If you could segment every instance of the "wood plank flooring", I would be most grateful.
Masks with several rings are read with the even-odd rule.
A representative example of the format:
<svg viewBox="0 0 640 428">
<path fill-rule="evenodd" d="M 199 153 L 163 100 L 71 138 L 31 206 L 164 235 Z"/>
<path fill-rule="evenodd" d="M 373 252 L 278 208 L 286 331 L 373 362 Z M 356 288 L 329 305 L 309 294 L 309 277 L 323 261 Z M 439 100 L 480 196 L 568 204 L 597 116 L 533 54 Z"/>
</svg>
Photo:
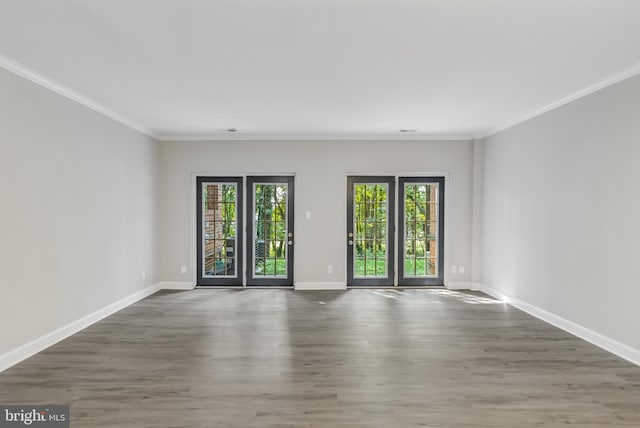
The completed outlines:
<svg viewBox="0 0 640 428">
<path fill-rule="evenodd" d="M 640 427 L 640 368 L 522 312 L 479 293 L 438 290 L 352 290 L 341 292 L 262 290 L 197 290 L 185 292 L 160 292 L 104 320 L 0 374 L 0 403 L 46 403 L 71 404 L 71 427 L 445 427 L 477 428 L 492 427 Z"/>
</svg>

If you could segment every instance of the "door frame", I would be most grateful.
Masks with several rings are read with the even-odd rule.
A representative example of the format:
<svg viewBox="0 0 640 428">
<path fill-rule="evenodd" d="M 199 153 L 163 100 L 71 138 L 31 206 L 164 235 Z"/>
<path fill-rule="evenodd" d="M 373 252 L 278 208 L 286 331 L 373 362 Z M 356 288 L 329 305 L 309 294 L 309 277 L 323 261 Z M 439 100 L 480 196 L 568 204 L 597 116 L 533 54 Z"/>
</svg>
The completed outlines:
<svg viewBox="0 0 640 428">
<path fill-rule="evenodd" d="M 198 176 L 196 180 L 196 250 L 195 285 L 205 287 L 235 287 L 243 285 L 244 259 L 244 236 L 245 232 L 244 225 L 244 193 L 245 181 L 243 177 L 237 176 Z M 202 275 L 203 261 L 202 255 L 203 251 L 202 226 L 203 220 L 202 216 L 203 212 L 202 187 L 206 183 L 236 183 L 236 233 L 241 239 L 236 236 L 235 243 L 235 277 L 208 277 L 206 278 Z"/>
<path fill-rule="evenodd" d="M 444 177 L 440 176 L 397 176 L 398 184 L 398 206 L 397 210 L 398 222 L 397 236 L 398 248 L 398 257 L 397 284 L 400 286 L 444 286 L 444 266 L 445 230 L 446 223 L 445 218 L 445 206 L 447 199 L 445 195 L 445 182 Z M 405 244 L 404 233 L 404 201 L 400 199 L 404 192 L 404 183 L 434 183 L 438 185 L 438 214 L 437 267 L 439 274 L 437 277 L 403 277 L 404 265 L 404 249 Z"/>
<path fill-rule="evenodd" d="M 348 280 L 349 275 L 348 262 L 348 251 L 345 250 L 345 270 L 344 283 L 347 289 L 352 288 L 375 288 L 384 287 L 389 288 L 393 287 L 402 288 L 450 288 L 450 275 L 449 271 L 451 263 L 451 257 L 453 244 L 451 237 L 451 211 L 450 206 L 452 197 L 451 184 L 451 173 L 446 171 L 433 171 L 415 172 L 417 171 L 404 172 L 390 171 L 383 174 L 379 171 L 374 172 L 368 171 L 364 172 L 360 171 L 353 172 L 349 171 L 344 174 L 345 180 L 350 176 L 390 176 L 395 177 L 397 186 L 399 177 L 405 177 L 409 178 L 418 177 L 442 177 L 447 194 L 444 205 L 444 241 L 446 242 L 442 259 L 443 263 L 443 281 L 442 285 L 398 286 L 398 278 L 399 266 L 397 266 L 398 258 L 395 256 L 394 265 L 395 273 L 393 285 L 389 286 L 350 286 Z M 344 213 L 349 205 L 347 198 L 348 185 L 346 185 L 343 201 Z M 395 200 L 396 208 L 399 201 L 399 192 L 396 191 Z M 347 224 L 344 223 L 344 232 L 343 236 L 347 238 Z M 394 218 L 397 226 L 398 219 L 398 212 L 394 213 Z M 397 228 L 394 237 L 396 243 L 398 237 Z"/>
<path fill-rule="evenodd" d="M 242 244 L 242 254 L 244 265 L 241 273 L 242 279 L 242 285 L 238 286 L 198 286 L 198 279 L 197 260 L 198 258 L 197 246 L 198 238 L 197 229 L 198 225 L 197 216 L 197 211 L 199 208 L 197 204 L 197 182 L 199 177 L 241 177 L 243 181 L 244 200 L 242 205 L 243 233 L 246 243 L 246 237 L 247 229 L 245 220 L 247 215 L 246 192 L 246 182 L 248 176 L 289 176 L 293 177 L 295 182 L 296 173 L 292 172 L 278 171 L 274 172 L 270 171 L 260 171 L 253 173 L 241 172 L 235 171 L 196 171 L 190 173 L 190 201 L 188 210 L 190 229 L 190 247 L 189 260 L 185 265 L 190 271 L 190 281 L 183 282 L 179 281 L 171 282 L 171 289 L 188 290 L 196 288 L 217 288 L 222 289 L 227 288 L 231 289 L 246 288 L 247 286 L 246 270 L 247 262 L 246 245 Z M 294 259 L 294 275 L 291 279 L 295 285 L 295 257 Z M 293 288 L 289 286 L 282 287 L 274 286 L 268 288 Z M 251 286 L 254 288 L 261 288 L 258 286 Z"/>
<path fill-rule="evenodd" d="M 376 175 L 364 175 L 360 176 L 352 175 L 347 175 L 347 228 L 345 236 L 347 243 L 347 265 L 346 263 L 347 286 L 363 287 L 394 286 L 396 279 L 395 269 L 396 261 L 396 222 L 396 177 L 390 175 L 386 176 Z M 354 253 L 355 242 L 348 243 L 349 240 L 353 241 L 348 234 L 353 233 L 354 207 L 354 196 L 353 187 L 354 183 L 383 183 L 388 184 L 387 205 L 387 264 L 388 274 L 386 278 L 355 278 L 353 273 Z"/>
<path fill-rule="evenodd" d="M 245 282 L 246 286 L 255 287 L 295 287 L 294 275 L 295 231 L 294 227 L 295 221 L 295 175 L 248 175 L 245 177 L 246 199 L 246 223 L 245 246 L 246 253 L 245 276 Z M 293 243 L 287 245 L 287 278 L 255 278 L 252 276 L 254 256 L 254 252 L 249 242 L 253 243 L 253 224 L 254 194 L 253 185 L 257 183 L 282 183 L 287 182 L 287 232 L 293 234 L 292 238 L 286 237 Z"/>
</svg>

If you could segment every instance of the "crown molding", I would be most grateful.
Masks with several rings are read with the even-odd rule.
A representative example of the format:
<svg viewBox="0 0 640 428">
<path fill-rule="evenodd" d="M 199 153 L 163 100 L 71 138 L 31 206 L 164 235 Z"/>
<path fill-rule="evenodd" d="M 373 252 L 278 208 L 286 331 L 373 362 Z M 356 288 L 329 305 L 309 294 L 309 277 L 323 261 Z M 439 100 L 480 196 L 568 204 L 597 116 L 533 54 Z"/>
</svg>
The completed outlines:
<svg viewBox="0 0 640 428">
<path fill-rule="evenodd" d="M 183 134 L 175 133 L 159 133 L 67 87 L 32 70 L 5 56 L 0 55 L 0 67 L 67 98 L 139 132 L 159 141 L 338 141 L 468 141 L 476 139 L 484 139 L 603 89 L 640 74 L 640 63 L 637 63 L 623 71 L 523 116 L 487 130 L 474 133 L 442 134 L 432 134 L 414 133 L 410 134 L 386 133 L 319 133 L 243 133 L 231 134 L 226 132 L 192 133 Z"/>
<path fill-rule="evenodd" d="M 203 141 L 419 141 L 423 142 L 428 141 L 469 141 L 473 140 L 472 134 L 421 134 L 417 133 L 408 135 L 389 134 L 355 133 L 239 133 L 231 134 L 223 132 L 216 133 L 188 134 L 160 134 L 155 137 L 158 141 L 180 142 Z"/>
<path fill-rule="evenodd" d="M 640 62 L 624 70 L 594 84 L 578 91 L 553 103 L 547 105 L 515 120 L 503 124 L 492 129 L 487 132 L 478 134 L 475 138 L 481 139 L 486 138 L 515 126 L 565 105 L 572 102 L 630 78 L 634 77 L 640 74 Z"/>
<path fill-rule="evenodd" d="M 118 122 L 130 128 L 157 140 L 157 134 L 150 129 L 112 110 L 97 102 L 92 100 L 81 94 L 53 80 L 48 78 L 25 66 L 5 56 L 0 55 L 0 66 L 6 70 L 54 92 L 86 107 Z"/>
</svg>

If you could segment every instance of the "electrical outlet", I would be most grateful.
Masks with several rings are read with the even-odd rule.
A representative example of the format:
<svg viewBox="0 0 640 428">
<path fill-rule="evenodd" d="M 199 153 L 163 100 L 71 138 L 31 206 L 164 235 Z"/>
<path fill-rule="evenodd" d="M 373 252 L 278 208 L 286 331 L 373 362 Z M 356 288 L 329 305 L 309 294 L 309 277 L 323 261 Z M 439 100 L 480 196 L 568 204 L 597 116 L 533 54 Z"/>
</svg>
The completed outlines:
<svg viewBox="0 0 640 428">
<path fill-rule="evenodd" d="M 458 266 L 456 265 L 452 265 L 451 267 L 451 271 L 453 274 L 457 274 L 458 272 Z"/>
<path fill-rule="evenodd" d="M 464 274 L 465 270 L 464 266 L 459 266 L 458 272 L 461 274 Z"/>
<path fill-rule="evenodd" d="M 146 270 L 141 270 L 141 278 L 142 280 L 146 279 Z"/>
<path fill-rule="evenodd" d="M 332 272 L 333 274 L 333 266 L 331 265 L 327 265 L 327 273 L 331 274 Z"/>
<path fill-rule="evenodd" d="M 183 275 L 184 274 L 187 272 L 187 268 L 186 265 L 181 265 L 180 271 Z"/>
</svg>

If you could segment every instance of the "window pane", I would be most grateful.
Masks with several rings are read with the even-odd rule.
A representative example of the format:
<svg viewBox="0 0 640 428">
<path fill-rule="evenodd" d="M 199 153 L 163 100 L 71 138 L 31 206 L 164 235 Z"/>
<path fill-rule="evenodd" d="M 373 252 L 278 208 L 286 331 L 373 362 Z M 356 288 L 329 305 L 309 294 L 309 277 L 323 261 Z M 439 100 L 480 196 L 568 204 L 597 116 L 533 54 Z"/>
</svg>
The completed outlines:
<svg viewBox="0 0 640 428">
<path fill-rule="evenodd" d="M 288 186 L 284 184 L 256 183 L 254 187 L 254 223 L 255 267 L 254 271 L 257 275 L 287 277 L 287 241 L 288 237 L 287 222 L 287 192 Z"/>
<path fill-rule="evenodd" d="M 429 276 L 437 276 L 437 243 L 439 238 L 437 234 L 438 226 L 437 183 L 404 183 L 404 208 L 405 212 L 404 219 L 404 254 L 405 260 L 403 264 L 404 276 L 424 277 Z"/>
<path fill-rule="evenodd" d="M 237 226 L 237 183 L 203 183 L 202 192 L 202 211 L 203 267 L 203 277 L 222 276 L 229 276 L 236 277 L 234 269 L 227 269 L 228 262 L 227 257 L 233 257 L 235 253 L 235 238 Z"/>
<path fill-rule="evenodd" d="M 353 190 L 354 196 L 354 277 L 375 277 L 386 276 L 387 272 L 387 251 L 386 247 L 387 239 L 387 211 L 388 185 L 383 183 L 360 184 L 356 183 Z"/>
</svg>

